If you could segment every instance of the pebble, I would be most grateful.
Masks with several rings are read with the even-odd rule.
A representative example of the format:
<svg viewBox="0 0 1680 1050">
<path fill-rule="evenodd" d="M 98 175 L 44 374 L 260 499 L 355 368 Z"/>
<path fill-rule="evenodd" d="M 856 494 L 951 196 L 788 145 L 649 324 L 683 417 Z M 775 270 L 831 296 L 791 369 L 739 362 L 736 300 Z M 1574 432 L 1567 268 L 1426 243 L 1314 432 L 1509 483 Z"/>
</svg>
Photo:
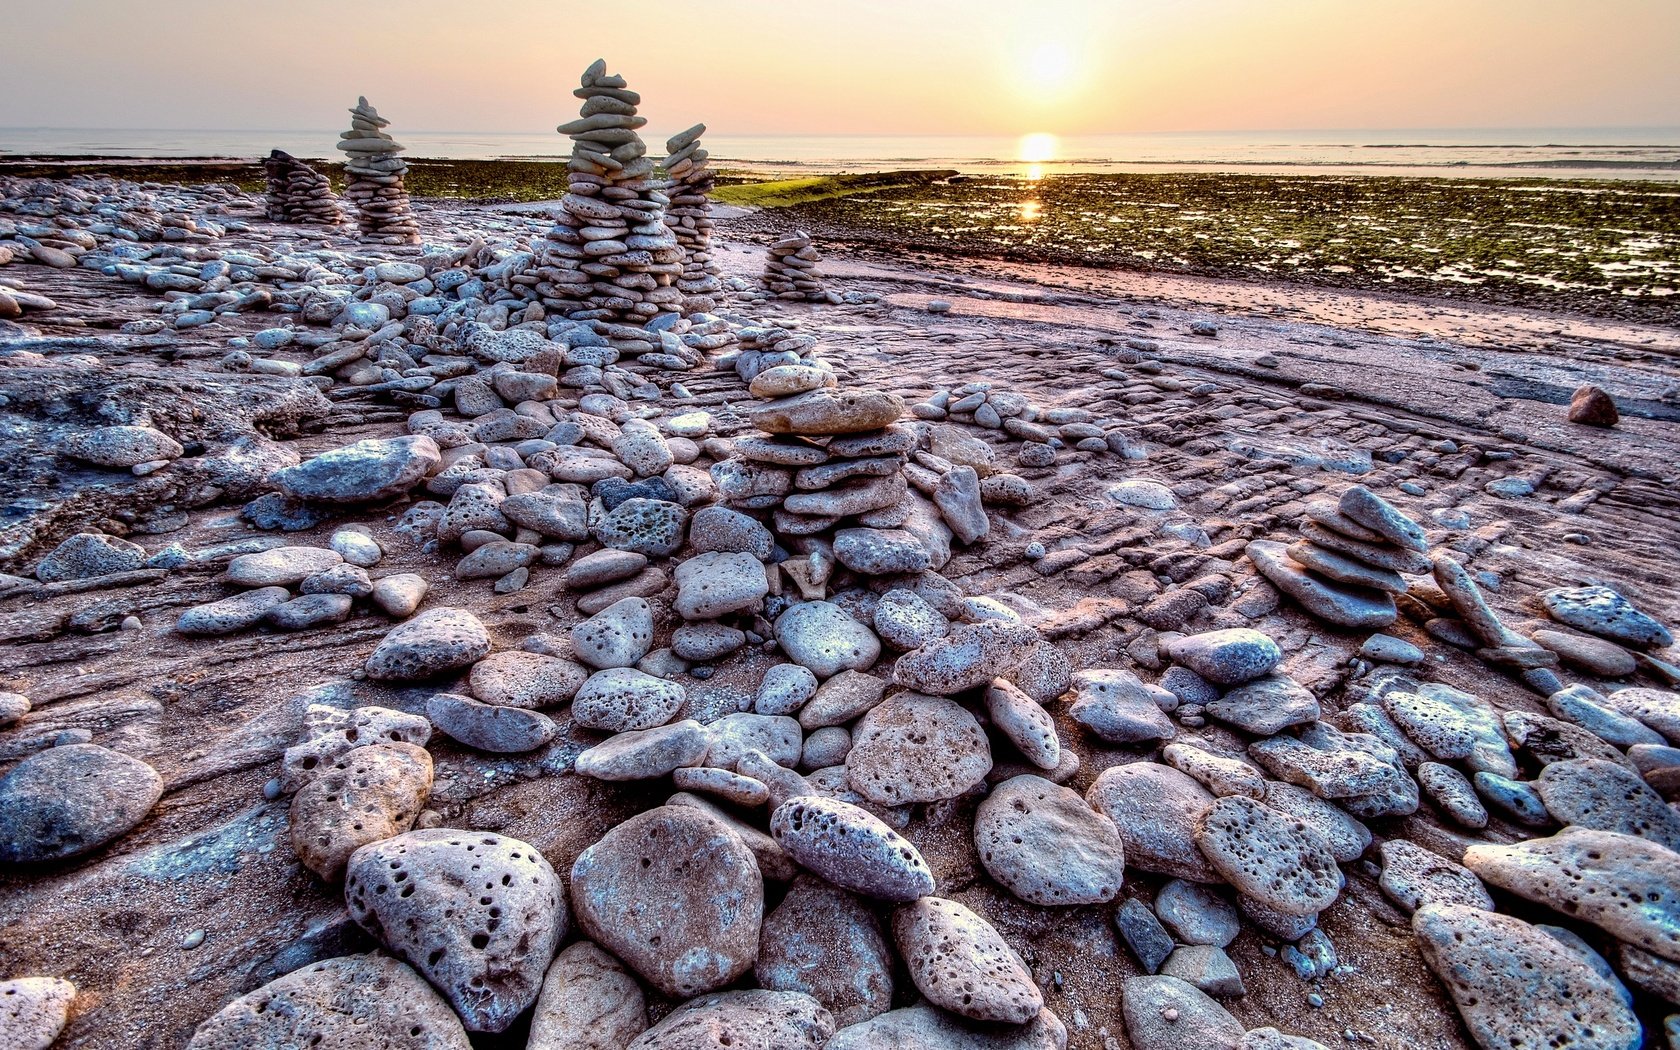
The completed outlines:
<svg viewBox="0 0 1680 1050">
<path fill-rule="evenodd" d="M 648 810 L 618 825 L 579 855 L 570 874 L 572 908 L 583 931 L 666 995 L 684 998 L 706 993 L 734 981 L 752 967 L 758 953 L 763 906 L 763 883 L 756 860 L 735 832 L 718 819 L 695 808 L 667 805 Z"/>
<path fill-rule="evenodd" d="M 618 959 L 588 940 L 578 940 L 560 952 L 547 971 L 532 1017 L 526 1050 L 590 1050 L 623 1047 L 648 1028 L 645 997 L 639 984 Z"/>
<path fill-rule="evenodd" d="M 885 806 L 954 798 L 982 783 L 993 764 L 987 736 L 973 715 L 950 699 L 902 692 L 872 708 L 859 721 L 853 733 L 853 746 L 846 762 L 850 786 L 870 800 Z"/>
<path fill-rule="evenodd" d="M 1163 925 L 1181 942 L 1188 945 L 1208 945 L 1223 948 L 1233 942 L 1241 929 L 1240 917 L 1235 906 L 1214 889 L 1203 884 L 1174 879 L 1164 884 L 1157 894 L 1155 902 L 1155 913 Z"/>
<path fill-rule="evenodd" d="M 389 615 L 398 619 L 404 619 L 412 615 L 418 608 L 430 586 L 425 578 L 413 573 L 400 573 L 374 581 L 370 595 L 372 602 Z"/>
<path fill-rule="evenodd" d="M 929 895 L 896 909 L 892 919 L 893 936 L 914 985 L 933 1005 L 973 1020 L 1022 1025 L 1036 1017 L 1043 1006 L 1043 998 L 1031 974 L 1018 955 L 987 921 L 958 902 Z"/>
<path fill-rule="evenodd" d="M 1093 809 L 1113 821 L 1122 839 L 1127 864 L 1140 870 L 1201 882 L 1222 881 L 1193 839 L 1194 818 L 1215 801 L 1214 796 L 1192 778 L 1168 766 L 1142 761 L 1108 768 L 1101 773 L 1085 796 Z"/>
<path fill-rule="evenodd" d="M 355 747 L 316 767 L 294 796 L 287 816 L 293 849 L 305 866 L 326 882 L 335 883 L 343 878 L 348 861 L 359 847 L 390 838 L 410 830 L 429 798 L 433 775 L 432 757 L 424 748 L 399 740 Z"/>
<path fill-rule="evenodd" d="M 1177 947 L 1161 967 L 1161 974 L 1182 980 L 1207 994 L 1224 998 L 1240 997 L 1246 995 L 1246 990 L 1239 972 L 1223 948 L 1211 945 L 1192 944 Z"/>
<path fill-rule="evenodd" d="M 996 678 L 986 689 L 986 708 L 993 727 L 1019 751 L 1028 761 L 1042 769 L 1055 769 L 1060 763 L 1062 750 L 1053 719 L 1044 707 L 1006 679 Z"/>
<path fill-rule="evenodd" d="M 501 1032 L 535 1003 L 549 963 L 569 927 L 559 878 L 541 853 L 524 842 L 488 832 L 436 829 L 413 831 L 362 847 L 351 857 L 346 871 L 345 900 L 350 916 L 428 980 L 454 1008 L 469 1032 Z"/>
<path fill-rule="evenodd" d="M 1244 1036 L 1244 1028 L 1232 1015 L 1205 993 L 1183 980 L 1167 975 L 1128 977 L 1122 986 L 1121 1003 L 1128 1038 L 1134 1050 L 1182 1050 L 1193 1047 L 1215 1050 L 1235 1050 Z"/>
<path fill-rule="evenodd" d="M 1127 899 L 1115 914 L 1115 923 L 1118 931 L 1146 974 L 1156 974 L 1175 947 L 1173 938 L 1165 929 L 1153 911 L 1137 897 Z"/>
<path fill-rule="evenodd" d="M 68 1022 L 70 1008 L 77 993 L 77 987 L 70 981 L 48 977 L 22 977 L 0 982 L 0 1043 L 12 1050 L 48 1050 Z"/>
<path fill-rule="evenodd" d="M 626 1050 L 823 1050 L 834 1031 L 833 1016 L 814 998 L 799 992 L 750 989 L 712 994 L 693 999 L 667 1014 L 662 1020 L 629 1044 Z"/>
</svg>

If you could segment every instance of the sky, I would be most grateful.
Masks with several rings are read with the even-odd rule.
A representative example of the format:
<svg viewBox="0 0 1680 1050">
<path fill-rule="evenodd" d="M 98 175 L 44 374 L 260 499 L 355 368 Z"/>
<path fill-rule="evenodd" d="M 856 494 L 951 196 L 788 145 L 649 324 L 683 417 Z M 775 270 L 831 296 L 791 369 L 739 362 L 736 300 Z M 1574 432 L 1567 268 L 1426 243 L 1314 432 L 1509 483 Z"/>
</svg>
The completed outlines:
<svg viewBox="0 0 1680 1050">
<path fill-rule="evenodd" d="M 1680 125 L 1680 0 L 843 0 L 705 0 L 701 2 L 531 0 L 4 0 L 8 45 L 0 65 L 0 127 L 306 130 L 338 128 L 358 94 L 366 94 L 399 131 L 543 131 L 575 115 L 577 75 L 598 56 L 642 93 L 652 129 L 675 129 L 700 121 L 726 134 L 1094 134 L 1149 131 L 1639 127 Z"/>
</svg>

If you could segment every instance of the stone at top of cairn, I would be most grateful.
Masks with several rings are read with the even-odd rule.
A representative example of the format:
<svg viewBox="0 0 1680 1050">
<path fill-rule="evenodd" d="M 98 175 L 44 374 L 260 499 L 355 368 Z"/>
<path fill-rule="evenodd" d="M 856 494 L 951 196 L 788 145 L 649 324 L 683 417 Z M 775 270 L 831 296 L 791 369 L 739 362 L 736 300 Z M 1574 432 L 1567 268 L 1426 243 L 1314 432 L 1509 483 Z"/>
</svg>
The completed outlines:
<svg viewBox="0 0 1680 1050">
<path fill-rule="evenodd" d="M 356 121 L 361 121 L 372 126 L 369 130 L 379 129 L 389 126 L 390 121 L 380 116 L 375 108 L 370 104 L 365 96 L 359 96 L 357 105 L 349 110 L 352 115 L 354 127 Z"/>
<path fill-rule="evenodd" d="M 696 144 L 706 131 L 707 127 L 703 122 L 669 138 L 666 143 L 668 156 L 674 156 Z"/>
</svg>

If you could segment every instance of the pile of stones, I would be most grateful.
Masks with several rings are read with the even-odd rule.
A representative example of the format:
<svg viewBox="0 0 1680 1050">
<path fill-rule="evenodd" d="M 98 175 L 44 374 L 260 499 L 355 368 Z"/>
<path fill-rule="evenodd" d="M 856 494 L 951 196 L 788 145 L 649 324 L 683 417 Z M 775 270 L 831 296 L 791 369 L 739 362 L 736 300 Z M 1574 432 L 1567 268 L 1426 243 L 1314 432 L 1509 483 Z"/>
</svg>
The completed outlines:
<svg viewBox="0 0 1680 1050">
<path fill-rule="evenodd" d="M 363 96 L 350 111 L 352 119 L 351 130 L 341 133 L 337 148 L 347 155 L 345 196 L 356 206 L 361 239 L 365 243 L 388 245 L 410 245 L 420 243 L 419 226 L 412 213 L 404 183 L 408 165 L 397 155 L 405 149 L 384 130 L 391 123 L 380 115 Z"/>
<path fill-rule="evenodd" d="M 574 140 L 568 167 L 568 193 L 562 198 L 556 221 L 536 250 L 530 273 L 539 302 L 550 311 L 576 319 L 608 322 L 628 328 L 620 337 L 632 341 L 646 338 L 636 327 L 682 307 L 683 294 L 673 283 L 683 274 L 684 252 L 666 221 L 665 208 L 669 201 L 655 175 L 655 167 L 637 130 L 647 122 L 636 113 L 641 96 L 627 88 L 623 77 L 607 74 L 604 61 L 598 60 L 586 70 L 574 95 L 584 100 L 578 119 L 556 129 Z"/>
<path fill-rule="evenodd" d="M 1017 456 L 1023 467 L 1045 467 L 1054 464 L 1058 449 L 1069 447 L 1092 452 L 1125 452 L 1131 447 L 1124 434 L 1113 425 L 1105 429 L 1087 410 L 1063 407 L 1042 409 L 1020 393 L 997 388 L 994 383 L 981 381 L 936 391 L 931 397 L 910 407 L 916 419 L 973 424 L 1008 434 L 1024 442 Z"/>
<path fill-rule="evenodd" d="M 665 219 L 684 254 L 683 269 L 675 284 L 684 297 L 683 310 L 686 314 L 715 311 L 718 307 L 723 287 L 720 277 L 721 269 L 713 258 L 711 244 L 713 221 L 709 213 L 709 194 L 715 184 L 715 177 L 710 168 L 708 152 L 699 144 L 706 128 L 700 124 L 670 138 L 667 143 L 667 156 L 663 165 L 669 184 L 667 190 L 670 200 Z"/>
<path fill-rule="evenodd" d="M 829 301 L 818 268 L 822 257 L 813 239 L 802 230 L 776 240 L 768 246 L 765 267 L 761 279 L 762 286 L 779 299 L 792 300 Z"/>
<path fill-rule="evenodd" d="M 275 149 L 263 163 L 267 182 L 267 212 L 269 220 L 277 222 L 338 226 L 343 222 L 343 214 L 327 177 L 286 152 Z"/>
<path fill-rule="evenodd" d="M 1421 575 L 1432 571 L 1427 538 L 1421 527 L 1364 486 L 1354 485 L 1345 491 L 1337 502 L 1315 501 L 1307 505 L 1301 540 L 1290 546 L 1260 539 L 1249 543 L 1247 553 L 1264 576 L 1314 615 L 1329 622 L 1352 628 L 1382 628 L 1398 619 L 1394 596 L 1407 593 L 1408 585 L 1402 574 Z"/>
</svg>

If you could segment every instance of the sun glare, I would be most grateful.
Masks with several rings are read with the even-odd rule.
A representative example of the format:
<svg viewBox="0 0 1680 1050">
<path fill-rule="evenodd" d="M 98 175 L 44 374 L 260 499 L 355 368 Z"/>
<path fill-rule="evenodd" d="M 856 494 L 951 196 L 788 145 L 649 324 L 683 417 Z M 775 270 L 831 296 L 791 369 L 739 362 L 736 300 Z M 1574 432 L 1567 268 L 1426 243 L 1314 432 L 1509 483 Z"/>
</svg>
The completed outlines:
<svg viewBox="0 0 1680 1050">
<path fill-rule="evenodd" d="M 1058 43 L 1043 43 L 1031 53 L 1028 65 L 1037 87 L 1051 89 L 1062 87 L 1070 80 L 1074 67 L 1073 56 L 1068 48 Z"/>
<path fill-rule="evenodd" d="M 1021 137 L 1018 148 L 1019 160 L 1030 163 L 1043 163 L 1057 159 L 1058 143 L 1055 135 L 1047 133 L 1032 133 Z"/>
</svg>

